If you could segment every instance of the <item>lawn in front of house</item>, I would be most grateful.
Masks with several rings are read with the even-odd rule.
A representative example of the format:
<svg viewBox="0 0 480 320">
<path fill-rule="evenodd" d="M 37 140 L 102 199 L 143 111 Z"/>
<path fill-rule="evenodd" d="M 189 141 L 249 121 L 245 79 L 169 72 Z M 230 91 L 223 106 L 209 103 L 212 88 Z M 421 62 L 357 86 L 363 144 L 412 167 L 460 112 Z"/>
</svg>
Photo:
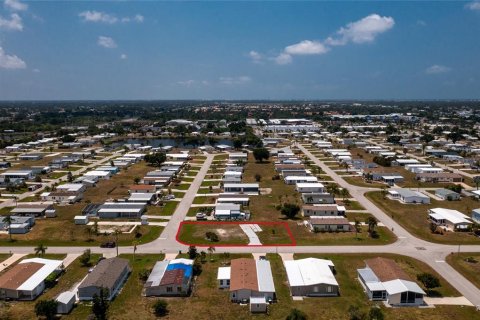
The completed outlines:
<svg viewBox="0 0 480 320">
<path fill-rule="evenodd" d="M 425 240 L 439 243 L 452 244 L 479 244 L 480 240 L 469 232 L 445 232 L 442 234 L 433 234 L 429 227 L 428 215 L 427 211 L 431 208 L 444 208 L 457 210 L 467 215 L 471 216 L 471 210 L 480 206 L 478 202 L 470 198 L 463 198 L 459 201 L 439 201 L 434 199 L 430 199 L 431 204 L 403 204 L 398 201 L 385 198 L 380 191 L 375 191 L 366 193 L 366 197 L 387 214 L 393 217 L 396 221 L 413 234 Z"/>
<path fill-rule="evenodd" d="M 216 197 L 212 196 L 198 196 L 194 198 L 193 204 L 214 204 L 216 201 Z"/>
<path fill-rule="evenodd" d="M 480 289 L 480 253 L 453 253 L 447 256 L 446 261 L 448 263 L 453 267 L 478 288 Z"/>
</svg>

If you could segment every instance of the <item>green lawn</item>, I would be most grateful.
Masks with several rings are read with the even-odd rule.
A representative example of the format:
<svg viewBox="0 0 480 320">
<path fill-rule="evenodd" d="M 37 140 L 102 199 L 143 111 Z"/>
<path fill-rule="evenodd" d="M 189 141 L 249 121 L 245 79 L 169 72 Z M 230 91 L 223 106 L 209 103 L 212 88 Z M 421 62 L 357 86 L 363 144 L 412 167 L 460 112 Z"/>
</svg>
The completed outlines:
<svg viewBox="0 0 480 320">
<path fill-rule="evenodd" d="M 189 223 L 183 224 L 179 234 L 179 240 L 184 243 L 198 245 L 206 245 L 211 246 L 228 244 L 247 245 L 248 243 L 248 238 L 238 224 L 227 224 L 218 222 L 214 224 L 205 224 Z M 220 240 L 217 242 L 212 242 L 205 237 L 206 232 L 215 232 Z"/>
<path fill-rule="evenodd" d="M 196 204 L 214 204 L 216 200 L 216 197 L 202 196 L 197 196 L 196 198 L 195 196 L 193 203 Z"/>
<path fill-rule="evenodd" d="M 376 204 L 381 209 L 386 213 L 391 216 L 411 233 L 425 240 L 439 243 L 452 244 L 479 244 L 480 240 L 474 236 L 469 232 L 446 232 L 443 234 L 434 234 L 430 231 L 427 210 L 430 208 L 434 208 L 438 207 L 458 210 L 465 214 L 470 215 L 472 209 L 480 207 L 477 201 L 470 198 L 463 198 L 459 201 L 439 201 L 434 199 L 430 199 L 431 203 L 427 205 L 425 204 L 403 204 L 395 200 L 385 199 L 380 191 L 366 193 L 366 197 Z"/>
<path fill-rule="evenodd" d="M 163 207 L 161 206 L 149 206 L 148 209 L 147 214 L 150 215 L 154 215 L 169 216 L 173 215 L 174 212 L 179 202 L 177 201 L 166 201 Z"/>
<path fill-rule="evenodd" d="M 201 185 L 203 187 L 210 187 L 210 186 L 214 187 L 219 185 L 221 181 L 203 181 Z"/>
<path fill-rule="evenodd" d="M 446 261 L 471 282 L 480 289 L 480 253 L 453 253 L 448 256 L 447 257 Z"/>
<path fill-rule="evenodd" d="M 171 187 L 172 189 L 183 190 L 187 190 L 189 189 L 191 184 L 189 183 L 183 183 L 185 184 L 180 184 L 176 186 L 175 185 Z"/>
<path fill-rule="evenodd" d="M 348 183 L 354 186 L 366 187 L 373 188 L 383 188 L 387 186 L 386 184 L 383 184 L 375 182 L 367 182 L 361 177 L 343 177 L 344 180 Z"/>
</svg>

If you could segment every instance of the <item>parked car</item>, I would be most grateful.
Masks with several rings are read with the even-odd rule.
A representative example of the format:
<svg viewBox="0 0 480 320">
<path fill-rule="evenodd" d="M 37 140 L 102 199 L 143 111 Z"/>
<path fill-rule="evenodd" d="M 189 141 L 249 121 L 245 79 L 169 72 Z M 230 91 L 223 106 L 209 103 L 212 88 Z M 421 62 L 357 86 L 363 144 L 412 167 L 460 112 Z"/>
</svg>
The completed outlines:
<svg viewBox="0 0 480 320">
<path fill-rule="evenodd" d="M 196 214 L 196 220 L 198 221 L 203 220 L 207 220 L 207 215 L 204 213 L 200 212 Z"/>
<path fill-rule="evenodd" d="M 116 243 L 113 241 L 108 241 L 110 242 L 105 242 L 100 245 L 101 248 L 114 248 L 116 247 Z"/>
</svg>

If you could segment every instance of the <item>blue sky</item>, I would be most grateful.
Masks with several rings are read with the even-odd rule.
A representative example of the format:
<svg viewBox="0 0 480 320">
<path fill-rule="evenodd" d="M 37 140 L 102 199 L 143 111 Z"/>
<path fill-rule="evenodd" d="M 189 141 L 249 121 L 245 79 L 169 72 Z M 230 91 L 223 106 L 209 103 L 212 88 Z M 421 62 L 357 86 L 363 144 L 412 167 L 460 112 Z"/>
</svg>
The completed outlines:
<svg viewBox="0 0 480 320">
<path fill-rule="evenodd" d="M 451 99 L 480 99 L 480 2 L 392 2 L 235 2 L 65 1 L 61 2 L 5 0 L 0 6 L 0 100 L 21 99 Z"/>
</svg>

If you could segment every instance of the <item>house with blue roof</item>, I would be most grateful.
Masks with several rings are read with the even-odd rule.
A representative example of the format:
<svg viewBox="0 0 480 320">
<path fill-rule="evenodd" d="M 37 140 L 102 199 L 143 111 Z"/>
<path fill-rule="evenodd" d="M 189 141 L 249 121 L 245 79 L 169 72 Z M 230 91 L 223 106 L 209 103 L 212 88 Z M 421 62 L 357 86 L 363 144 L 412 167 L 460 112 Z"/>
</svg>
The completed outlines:
<svg viewBox="0 0 480 320">
<path fill-rule="evenodd" d="M 155 265 L 144 286 L 144 296 L 189 296 L 192 283 L 193 269 L 193 260 L 180 258 L 180 259 L 158 261 Z"/>
</svg>

